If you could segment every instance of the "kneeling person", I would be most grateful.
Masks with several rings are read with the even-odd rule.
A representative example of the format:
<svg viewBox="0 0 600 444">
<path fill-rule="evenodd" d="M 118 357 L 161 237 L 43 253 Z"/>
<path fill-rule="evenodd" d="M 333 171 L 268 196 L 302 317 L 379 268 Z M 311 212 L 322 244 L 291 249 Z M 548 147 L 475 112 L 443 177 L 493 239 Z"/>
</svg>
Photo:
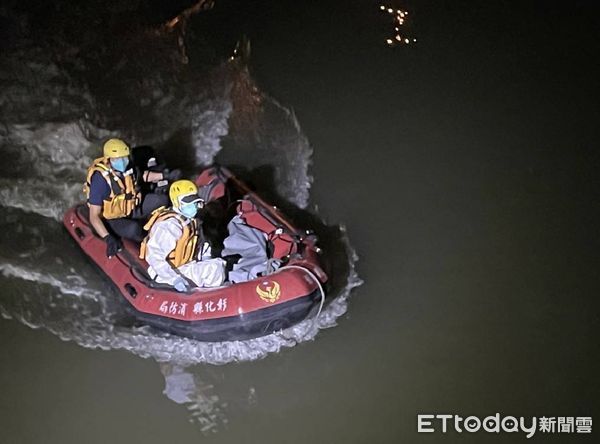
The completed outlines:
<svg viewBox="0 0 600 444">
<path fill-rule="evenodd" d="M 201 228 L 196 216 L 199 206 L 204 203 L 198 195 L 198 188 L 194 183 L 188 180 L 178 180 L 171 185 L 169 192 L 172 208 L 161 207 L 155 211 L 144 228 L 150 232 L 142 243 L 140 250 L 140 258 L 145 259 L 149 265 L 148 271 L 151 277 L 158 282 L 173 285 L 178 291 L 183 292 L 190 290 L 194 285 L 200 287 L 214 287 L 222 285 L 225 279 L 225 261 L 219 258 L 210 258 L 210 246 L 202 240 Z"/>
</svg>

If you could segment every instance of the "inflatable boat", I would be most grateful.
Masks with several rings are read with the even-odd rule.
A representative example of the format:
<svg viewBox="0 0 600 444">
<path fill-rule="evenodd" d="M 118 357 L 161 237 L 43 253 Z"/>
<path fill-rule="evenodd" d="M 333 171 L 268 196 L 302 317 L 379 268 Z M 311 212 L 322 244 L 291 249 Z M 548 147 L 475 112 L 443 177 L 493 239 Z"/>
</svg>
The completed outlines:
<svg viewBox="0 0 600 444">
<path fill-rule="evenodd" d="M 325 296 L 323 285 L 328 279 L 319 262 L 320 251 L 316 244 L 316 237 L 308 231 L 300 230 L 293 226 L 279 209 L 268 204 L 224 167 L 213 167 L 202 172 L 195 180 L 206 203 L 205 209 L 213 208 L 213 217 L 224 231 L 228 220 L 238 214 L 247 225 L 263 232 L 269 259 L 281 264 L 274 272 L 268 269 L 253 279 L 236 283 L 229 283 L 217 288 L 196 288 L 186 293 L 177 292 L 173 287 L 153 281 L 147 273 L 148 264 L 139 258 L 139 245 L 125 239 L 123 249 L 113 258 L 106 257 L 106 243 L 96 235 L 89 222 L 87 204 L 75 205 L 65 213 L 63 220 L 65 227 L 81 248 L 112 282 L 126 301 L 125 305 L 138 321 L 170 333 L 205 341 L 219 341 L 242 340 L 270 334 L 293 325 L 311 316 L 318 316 L 323 305 Z"/>
</svg>

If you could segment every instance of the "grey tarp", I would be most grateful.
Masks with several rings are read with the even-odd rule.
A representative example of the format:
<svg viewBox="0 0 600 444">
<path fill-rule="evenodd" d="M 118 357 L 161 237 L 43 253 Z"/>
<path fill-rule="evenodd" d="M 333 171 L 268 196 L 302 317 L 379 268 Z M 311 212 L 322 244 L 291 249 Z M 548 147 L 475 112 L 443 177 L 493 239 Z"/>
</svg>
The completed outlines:
<svg viewBox="0 0 600 444">
<path fill-rule="evenodd" d="M 268 273 L 279 267 L 279 261 L 269 261 L 267 254 L 267 235 L 261 231 L 245 224 L 240 216 L 236 216 L 228 223 L 228 229 L 229 235 L 224 241 L 224 249 L 221 256 L 227 256 L 237 254 L 241 255 L 240 260 L 233 266 L 233 270 L 229 274 L 229 280 L 232 282 L 242 282 L 256 278 L 259 273 L 263 275 Z"/>
</svg>

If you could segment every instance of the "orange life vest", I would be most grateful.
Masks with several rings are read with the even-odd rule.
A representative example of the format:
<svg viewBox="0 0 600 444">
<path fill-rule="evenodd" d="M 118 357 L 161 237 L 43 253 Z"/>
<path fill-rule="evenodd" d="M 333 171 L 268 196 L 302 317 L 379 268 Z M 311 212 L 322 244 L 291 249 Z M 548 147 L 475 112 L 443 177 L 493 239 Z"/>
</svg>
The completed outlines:
<svg viewBox="0 0 600 444">
<path fill-rule="evenodd" d="M 197 219 L 189 219 L 185 218 L 173 210 L 165 207 L 161 207 L 153 212 L 144 229 L 149 232 L 155 223 L 172 218 L 176 218 L 183 230 L 181 237 L 177 241 L 175 247 L 168 255 L 167 258 L 173 267 L 179 267 L 195 259 L 200 236 L 200 232 Z M 148 235 L 141 244 L 139 258 L 146 259 Z"/>
<path fill-rule="evenodd" d="M 86 182 L 83 188 L 87 200 L 89 197 L 92 175 L 97 172 L 100 173 L 109 186 L 110 191 L 109 200 L 103 201 L 102 216 L 106 219 L 114 219 L 128 217 L 141 200 L 141 194 L 136 191 L 133 173 L 133 168 L 124 173 L 122 177 L 115 172 L 111 167 L 107 158 L 102 157 L 95 160 L 88 169 L 86 178 Z"/>
</svg>

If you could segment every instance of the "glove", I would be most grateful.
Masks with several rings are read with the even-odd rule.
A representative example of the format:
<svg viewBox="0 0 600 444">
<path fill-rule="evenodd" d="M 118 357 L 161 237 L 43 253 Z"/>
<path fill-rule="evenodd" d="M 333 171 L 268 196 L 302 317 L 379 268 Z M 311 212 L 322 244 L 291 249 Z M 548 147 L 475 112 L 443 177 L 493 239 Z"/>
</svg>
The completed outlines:
<svg viewBox="0 0 600 444">
<path fill-rule="evenodd" d="M 107 246 L 106 254 L 109 258 L 116 255 L 118 251 L 122 249 L 123 245 L 120 239 L 115 236 L 111 234 L 108 234 L 102 239 L 106 242 Z"/>
<path fill-rule="evenodd" d="M 175 170 L 164 169 L 163 172 L 163 179 L 170 181 L 170 182 L 175 181 L 181 178 L 182 174 L 181 170 L 179 169 L 173 169 Z"/>
<path fill-rule="evenodd" d="M 181 276 L 177 278 L 173 284 L 173 285 L 178 292 L 186 292 L 190 290 L 190 286 L 186 279 L 185 279 Z"/>
</svg>

